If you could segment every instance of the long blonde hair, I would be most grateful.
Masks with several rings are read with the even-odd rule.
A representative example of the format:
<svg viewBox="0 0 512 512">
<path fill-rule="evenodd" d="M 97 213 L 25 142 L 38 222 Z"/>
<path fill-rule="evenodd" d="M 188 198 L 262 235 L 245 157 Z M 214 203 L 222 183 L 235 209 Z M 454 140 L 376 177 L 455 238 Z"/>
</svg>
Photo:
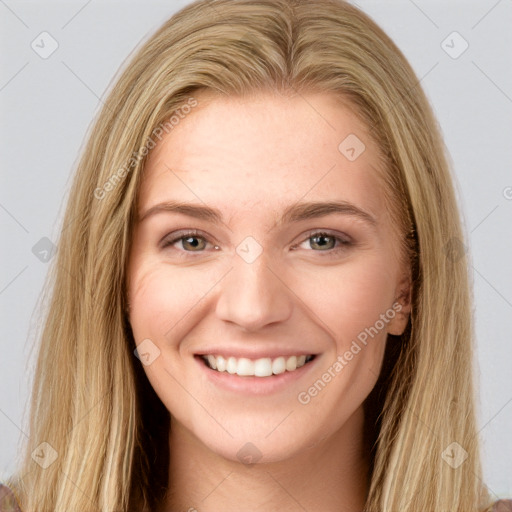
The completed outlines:
<svg viewBox="0 0 512 512">
<path fill-rule="evenodd" d="M 150 386 L 133 353 L 135 345 L 126 314 L 126 266 L 138 190 L 148 151 L 154 144 L 158 127 L 172 126 L 171 117 L 181 106 L 195 102 L 194 93 L 205 89 L 221 95 L 247 95 L 260 90 L 293 91 L 298 94 L 319 90 L 340 95 L 367 124 L 380 148 L 385 165 L 385 195 L 402 240 L 401 247 L 413 274 L 412 314 L 405 334 L 389 338 L 381 381 L 366 403 L 372 455 L 370 489 L 365 512 L 476 512 L 490 505 L 481 478 L 472 381 L 473 333 L 468 267 L 463 249 L 464 237 L 443 141 L 430 106 L 409 63 L 388 36 L 364 13 L 342 0 L 202 0 L 187 6 L 166 22 L 140 49 L 119 75 L 89 135 L 76 171 L 52 273 L 52 295 L 39 349 L 30 410 L 30 436 L 18 472 L 10 480 L 24 511 L 46 512 L 150 510 L 165 492 L 168 413 Z M 56 460 L 45 468 L 35 462 L 31 452 L 45 441 L 56 453 Z M 468 456 L 457 468 L 445 460 L 457 449 Z"/>
</svg>

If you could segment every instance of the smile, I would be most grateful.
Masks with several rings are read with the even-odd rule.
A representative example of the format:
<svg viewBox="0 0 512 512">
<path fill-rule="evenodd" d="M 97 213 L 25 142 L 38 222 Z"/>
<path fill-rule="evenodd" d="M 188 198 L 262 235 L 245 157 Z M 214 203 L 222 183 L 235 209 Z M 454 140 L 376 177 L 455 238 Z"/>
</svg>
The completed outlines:
<svg viewBox="0 0 512 512">
<path fill-rule="evenodd" d="M 245 376 L 268 377 L 286 372 L 292 372 L 314 359 L 314 355 L 302 355 L 286 357 L 282 356 L 274 358 L 262 358 L 254 360 L 247 358 L 224 357 L 219 355 L 208 354 L 201 357 L 205 363 L 209 368 L 218 372 L 226 372 L 230 374 L 236 374 L 239 376 Z"/>
</svg>

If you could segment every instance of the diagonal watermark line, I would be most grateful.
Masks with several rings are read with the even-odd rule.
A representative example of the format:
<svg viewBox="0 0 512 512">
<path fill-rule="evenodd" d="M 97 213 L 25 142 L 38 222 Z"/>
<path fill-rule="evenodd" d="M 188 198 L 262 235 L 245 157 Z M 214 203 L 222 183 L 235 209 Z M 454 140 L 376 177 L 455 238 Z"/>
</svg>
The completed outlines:
<svg viewBox="0 0 512 512">
<path fill-rule="evenodd" d="M 437 437 L 438 437 L 436 433 L 427 425 L 407 406 L 406 406 L 401 415 L 401 423 L 405 425 L 409 422 L 414 421 L 411 416 L 412 415 L 416 417 L 418 421 L 422 424 L 429 430 Z M 398 446 L 398 457 L 402 458 L 405 448 L 405 443 L 400 443 Z"/>
<path fill-rule="evenodd" d="M 201 501 L 203 502 L 225 481 L 233 472 L 231 472 L 233 471 L 229 472 L 227 476 L 222 479 L 219 483 L 219 484 L 214 487 L 211 492 L 206 495 Z"/>
<path fill-rule="evenodd" d="M 113 389 L 111 389 L 104 393 L 102 397 L 100 397 L 98 401 L 84 414 L 82 416 L 69 430 L 67 433 L 68 436 L 90 413 L 93 410 L 109 395 L 113 393 Z M 117 381 L 116 385 L 117 385 L 123 380 L 120 377 Z"/>
<path fill-rule="evenodd" d="M 103 107 L 107 109 L 112 113 L 113 113 L 113 111 L 111 107 L 106 104 L 100 96 L 98 96 L 96 92 L 83 80 L 72 70 L 70 66 L 63 61 L 60 62 L 81 82 L 99 101 L 103 106 Z M 121 118 L 119 117 L 120 123 L 121 121 L 124 125 L 124 126 L 128 128 L 128 126 L 125 121 Z M 119 116 L 120 112 L 116 112 L 116 116 Z"/>
<path fill-rule="evenodd" d="M 104 104 L 100 97 L 101 96 L 98 96 L 94 90 L 90 87 L 63 61 L 61 61 L 64 66 L 84 85 L 102 104 Z"/>
<path fill-rule="evenodd" d="M 220 279 L 211 286 L 208 291 L 204 293 L 202 297 L 192 306 L 188 309 L 186 313 L 164 334 L 164 337 L 167 337 L 170 332 L 188 315 L 190 311 L 196 307 L 206 296 L 213 289 L 234 267 L 231 267 L 227 272 L 222 275 Z"/>
<path fill-rule="evenodd" d="M 63 265 L 59 264 L 60 267 L 73 279 L 74 279 L 77 284 L 81 285 L 81 284 L 75 274 L 74 274 L 69 270 L 65 267 Z M 93 297 L 93 295 L 89 289 L 84 286 L 83 285 L 83 289 L 89 294 L 92 299 Z"/>
<path fill-rule="evenodd" d="M 17 482 L 18 483 L 22 483 L 27 476 L 33 473 L 38 469 L 34 468 L 23 473 L 23 475 L 15 473 L 14 475 L 8 475 L 8 477 L 14 477 L 14 478 Z M 0 511 L 2 511 L 2 503 L 9 497 L 8 493 L 7 495 L 3 497 L 0 501 Z M 19 509 L 19 500 L 16 492 L 13 492 L 15 498 Z M 5 484 L 5 480 L 0 479 L 0 483 L 1 482 Z M 13 491 L 13 489 L 10 490 Z"/>
<path fill-rule="evenodd" d="M 439 60 L 421 77 L 408 89 L 406 93 L 405 93 L 394 103 L 391 106 L 385 113 L 386 115 L 392 110 L 407 96 L 439 65 Z M 375 127 L 373 124 L 370 128 L 370 134 L 375 131 Z"/>
<path fill-rule="evenodd" d="M 179 180 L 180 180 L 187 189 L 202 203 L 206 206 L 207 204 L 186 184 L 166 163 L 162 164 Z M 223 222 L 222 223 L 228 230 L 232 232 L 232 230 L 228 225 Z"/>
<path fill-rule="evenodd" d="M 500 206 L 498 205 L 494 208 L 470 231 L 470 233 L 473 233 L 488 217 Z"/>
<path fill-rule="evenodd" d="M 438 437 L 437 433 L 414 412 L 410 407 L 406 406 L 406 409 L 421 423 L 436 437 Z"/>
<path fill-rule="evenodd" d="M 9 79 L 0 89 L 0 93 L 18 74 L 30 63 L 28 61 Z"/>
<path fill-rule="evenodd" d="M 270 472 L 266 471 L 267 474 L 284 490 L 288 495 L 303 511 L 307 512 L 307 509 L 298 501 Z"/>
<path fill-rule="evenodd" d="M 494 10 L 497 5 L 502 1 L 500 0 L 498 0 L 480 19 L 470 28 L 473 29 L 482 21 L 486 18 L 488 14 Z"/>
<path fill-rule="evenodd" d="M 2 413 L 17 429 L 28 439 L 29 439 L 29 435 L 23 431 L 23 429 L 16 424 L 2 409 L 0 409 L 0 413 Z"/>
<path fill-rule="evenodd" d="M 88 0 L 70 19 L 60 28 L 63 29 L 77 16 L 92 0 Z"/>
<path fill-rule="evenodd" d="M 20 502 L 17 493 L 11 488 L 7 486 L 7 492 L 3 491 L 2 493 L 3 495 L 0 499 L 0 511 L 6 511 L 6 512 L 10 511 L 15 510 L 15 511 L 20 510 Z M 0 483 L 6 486 L 6 482 L 0 473 Z M 27 472 L 20 480 L 21 481 L 31 472 Z M 12 502 L 14 499 L 14 506 L 17 508 L 12 508 Z M 7 502 L 7 506 L 5 505 Z"/>
<path fill-rule="evenodd" d="M 97 508 L 98 504 L 93 501 L 91 497 L 76 484 L 61 468 L 60 471 L 66 478 L 67 479 L 72 483 L 75 488 L 81 492 L 83 496 L 84 496 L 93 504 L 94 508 Z"/>
<path fill-rule="evenodd" d="M 319 112 L 293 84 L 286 77 L 285 86 L 281 88 L 286 92 L 286 88 L 293 90 L 295 94 L 301 98 L 323 121 L 333 130 L 336 131 L 336 128 Z M 282 92 L 276 91 L 280 94 Z M 280 84 L 283 86 L 283 83 Z"/>
<path fill-rule="evenodd" d="M 0 295 L 19 277 L 28 267 L 28 265 L 26 265 L 8 284 L 4 286 L 5 287 L 1 290 L 0 291 Z"/>
<path fill-rule="evenodd" d="M 283 422 L 295 411 L 293 410 L 292 410 L 272 429 L 265 437 L 266 438 L 268 438 Z"/>
<path fill-rule="evenodd" d="M 512 307 L 512 303 L 495 288 L 474 266 L 472 266 L 473 270 L 478 273 L 483 280 L 503 299 L 508 305 Z"/>
<path fill-rule="evenodd" d="M 29 232 L 13 214 L 11 214 L 0 202 L 0 208 L 2 208 L 17 224 L 28 234 Z"/>
<path fill-rule="evenodd" d="M 218 18 L 216 20 L 212 20 L 213 23 L 218 23 L 219 20 L 223 20 L 222 19 L 219 15 L 219 13 L 215 4 L 216 2 L 216 0 L 210 0 L 204 5 L 209 8 L 214 12 L 214 16 Z"/>
<path fill-rule="evenodd" d="M 508 404 L 512 402 L 512 398 L 510 398 L 486 423 L 481 427 L 475 435 L 479 435 L 496 417 L 500 414 L 502 410 L 506 408 Z"/>
<path fill-rule="evenodd" d="M 308 194 L 333 170 L 336 166 L 336 164 L 333 164 L 330 169 L 326 172 L 300 197 L 299 198 L 296 202 L 300 201 Z M 274 226 L 270 227 L 267 231 L 267 233 L 275 227 L 275 223 Z"/>
<path fill-rule="evenodd" d="M 408 0 L 426 17 L 438 30 L 439 28 L 439 26 L 424 12 L 413 0 Z"/>
<path fill-rule="evenodd" d="M 421 83 L 439 64 L 438 60 L 434 65 L 432 65 L 430 69 L 421 76 L 407 92 L 406 95 L 407 95 Z M 403 97 L 399 100 L 395 104 L 394 103 L 392 107 L 393 109 L 396 105 L 396 104 L 400 102 Z"/>
<path fill-rule="evenodd" d="M 294 86 L 289 85 L 302 99 L 303 101 L 307 103 L 312 110 L 326 123 L 334 130 L 336 130 L 336 129 L 319 111 L 308 101 L 307 101 L 305 97 L 296 90 Z"/>
<path fill-rule="evenodd" d="M 267 265 L 266 266 L 283 285 L 297 297 L 308 311 L 310 311 L 326 328 L 329 332 L 333 338 L 337 336 L 335 334 L 328 325 L 312 310 L 309 307 L 287 284 Z"/>
<path fill-rule="evenodd" d="M 20 16 L 19 16 L 6 4 L 4 0 L 0 0 L 1 3 L 17 18 L 26 28 L 30 28 L 21 18 Z"/>
<path fill-rule="evenodd" d="M 500 498 L 500 496 L 492 489 L 491 489 L 487 483 L 483 481 L 481 477 L 472 470 L 471 469 L 472 472 L 475 476 L 480 482 L 483 489 L 485 487 L 487 490 L 488 491 L 494 495 L 494 500 L 499 500 Z"/>
<path fill-rule="evenodd" d="M 475 62 L 476 61 L 471 61 L 476 68 L 496 87 L 510 102 L 512 102 L 512 98 L 505 93 L 497 84 L 497 83 L 490 78 Z"/>
<path fill-rule="evenodd" d="M 324 175 L 321 176 L 317 181 L 317 182 L 312 185 L 299 199 L 299 200 L 303 199 L 306 195 L 310 193 L 312 189 L 316 187 L 336 166 L 336 164 L 333 164 Z"/>
<path fill-rule="evenodd" d="M 176 382 L 201 408 L 228 434 L 232 439 L 234 437 L 206 408 L 200 401 L 190 393 L 179 381 L 170 373 L 168 369 L 164 367 L 164 369 Z"/>
<path fill-rule="evenodd" d="M 61 236 L 63 232 L 78 218 L 80 214 L 78 213 L 64 224 L 60 230 L 60 234 Z M 63 220 L 65 220 L 64 218 Z"/>
</svg>

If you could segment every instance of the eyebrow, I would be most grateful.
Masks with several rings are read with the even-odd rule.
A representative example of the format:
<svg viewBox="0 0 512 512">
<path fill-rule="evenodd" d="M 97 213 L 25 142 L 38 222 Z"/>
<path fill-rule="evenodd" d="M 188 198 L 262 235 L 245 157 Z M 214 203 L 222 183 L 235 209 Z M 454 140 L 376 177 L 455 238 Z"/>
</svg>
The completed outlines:
<svg viewBox="0 0 512 512">
<path fill-rule="evenodd" d="M 274 227 L 289 223 L 297 222 L 321 217 L 334 214 L 339 214 L 348 215 L 359 219 L 369 224 L 375 228 L 377 225 L 377 221 L 372 215 L 353 204 L 345 201 L 337 200 L 339 201 L 315 202 L 301 202 L 290 205 L 286 208 L 279 221 L 275 223 Z M 139 223 L 153 215 L 165 212 L 172 213 L 178 213 L 217 224 L 224 223 L 222 213 L 218 209 L 202 205 L 177 201 L 166 201 L 152 206 L 139 216 L 138 221 Z"/>
</svg>

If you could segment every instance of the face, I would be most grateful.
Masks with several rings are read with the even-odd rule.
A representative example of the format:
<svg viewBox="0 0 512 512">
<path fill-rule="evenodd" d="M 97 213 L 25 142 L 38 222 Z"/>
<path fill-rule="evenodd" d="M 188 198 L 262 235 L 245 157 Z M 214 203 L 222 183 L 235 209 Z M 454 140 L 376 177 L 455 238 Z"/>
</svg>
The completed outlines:
<svg viewBox="0 0 512 512">
<path fill-rule="evenodd" d="M 266 461 L 284 460 L 321 440 L 334 436 L 361 407 L 378 378 L 388 333 L 401 334 L 407 324 L 408 304 L 398 301 L 409 285 L 408 271 L 401 262 L 394 227 L 383 200 L 378 153 L 365 125 L 335 97 L 326 93 L 287 97 L 261 93 L 247 98 L 221 97 L 197 93 L 198 106 L 158 143 L 148 159 L 141 187 L 128 270 L 130 321 L 137 346 L 141 344 L 145 374 L 177 424 L 206 448 L 234 461 L 251 457 Z"/>
</svg>

